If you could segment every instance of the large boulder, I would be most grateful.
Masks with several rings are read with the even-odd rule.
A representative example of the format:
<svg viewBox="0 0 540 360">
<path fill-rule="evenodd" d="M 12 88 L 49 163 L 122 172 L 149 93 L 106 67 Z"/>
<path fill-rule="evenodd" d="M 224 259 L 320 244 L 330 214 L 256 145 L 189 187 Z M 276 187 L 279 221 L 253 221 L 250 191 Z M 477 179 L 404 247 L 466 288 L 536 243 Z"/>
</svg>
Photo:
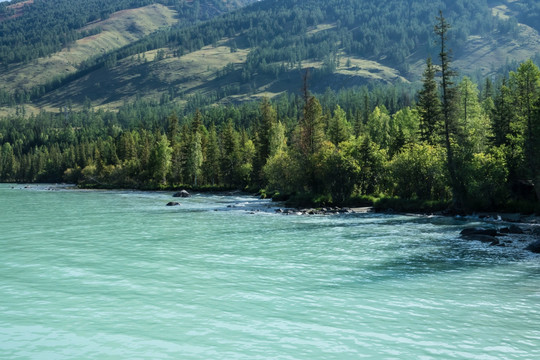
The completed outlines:
<svg viewBox="0 0 540 360">
<path fill-rule="evenodd" d="M 532 243 L 524 249 L 527 250 L 528 250 L 534 253 L 540 253 L 540 240 L 539 240 Z"/>
<path fill-rule="evenodd" d="M 177 193 L 173 194 L 173 197 L 181 197 L 183 198 L 192 196 L 185 190 L 180 190 L 182 191 L 176 192 Z"/>
<path fill-rule="evenodd" d="M 523 234 L 524 232 L 521 228 L 515 225 L 510 225 L 512 226 L 502 228 L 498 231 L 501 233 L 506 234 Z"/>
<path fill-rule="evenodd" d="M 463 237 L 475 235 L 484 235 L 492 237 L 497 235 L 498 234 L 496 229 L 490 229 L 474 227 L 472 228 L 466 228 L 461 231 L 460 234 Z"/>
</svg>

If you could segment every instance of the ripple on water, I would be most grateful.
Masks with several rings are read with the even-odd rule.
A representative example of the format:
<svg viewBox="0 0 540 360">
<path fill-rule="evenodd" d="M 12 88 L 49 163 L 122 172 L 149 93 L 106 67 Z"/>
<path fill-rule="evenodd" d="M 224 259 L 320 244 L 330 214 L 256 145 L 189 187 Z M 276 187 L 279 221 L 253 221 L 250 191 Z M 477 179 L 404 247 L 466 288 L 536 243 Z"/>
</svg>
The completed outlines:
<svg viewBox="0 0 540 360">
<path fill-rule="evenodd" d="M 104 359 L 220 359 L 385 359 L 540 359 L 540 312 L 537 307 L 540 296 L 538 256 L 531 256 L 518 249 L 502 249 L 459 240 L 458 233 L 470 221 L 377 214 L 346 216 L 277 216 L 270 201 L 240 196 L 198 195 L 183 200 L 180 207 L 165 208 L 172 193 L 113 191 L 45 191 L 46 187 L 27 189 L 0 185 L 0 225 L 2 232 L 0 239 L 0 352 L 5 358 Z"/>
</svg>

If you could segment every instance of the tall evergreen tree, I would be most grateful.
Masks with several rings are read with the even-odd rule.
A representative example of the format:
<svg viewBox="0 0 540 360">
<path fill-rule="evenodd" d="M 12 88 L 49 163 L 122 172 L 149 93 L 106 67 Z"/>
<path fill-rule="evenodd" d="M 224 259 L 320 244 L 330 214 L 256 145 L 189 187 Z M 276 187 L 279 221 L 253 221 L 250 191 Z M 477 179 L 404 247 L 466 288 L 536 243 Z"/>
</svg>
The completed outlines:
<svg viewBox="0 0 540 360">
<path fill-rule="evenodd" d="M 300 148 L 305 157 L 308 158 L 316 153 L 320 148 L 324 140 L 324 124 L 322 114 L 322 108 L 318 100 L 313 96 L 308 96 L 307 100 L 304 106 L 304 110 L 300 125 Z"/>
<path fill-rule="evenodd" d="M 468 77 L 464 77 L 458 86 L 459 94 L 458 109 L 458 113 L 460 128 L 460 133 L 464 135 L 461 144 L 476 153 L 482 152 L 486 150 L 487 142 L 491 136 L 489 120 L 480 103 L 478 94 L 477 85 L 471 81 Z"/>
<path fill-rule="evenodd" d="M 341 142 L 348 140 L 351 135 L 351 125 L 347 120 L 345 111 L 337 104 L 333 116 L 329 118 L 329 122 L 327 131 L 327 135 L 329 139 L 335 146 L 339 146 Z"/>
<path fill-rule="evenodd" d="M 166 175 L 168 174 L 171 164 L 171 156 L 172 150 L 169 145 L 169 142 L 166 135 L 161 135 L 163 136 L 158 137 L 150 155 L 150 163 L 151 175 L 154 181 L 162 184 L 166 184 Z"/>
<path fill-rule="evenodd" d="M 444 142 L 446 150 L 447 159 L 447 165 L 450 177 L 454 210 L 462 211 L 465 204 L 465 187 L 462 180 L 459 175 L 457 160 L 455 156 L 455 144 L 457 131 L 456 98 L 457 92 L 452 79 L 456 74 L 451 68 L 451 55 L 448 46 L 448 30 L 451 28 L 440 10 L 434 30 L 438 37 L 440 48 L 439 58 L 441 63 L 440 66 L 442 95 L 442 116 L 444 128 Z"/>
<path fill-rule="evenodd" d="M 261 114 L 255 139 L 256 155 L 253 164 L 253 170 L 256 181 L 262 181 L 263 176 L 261 171 L 269 157 L 271 152 L 270 145 L 271 147 L 271 135 L 272 129 L 277 122 L 277 116 L 276 111 L 266 96 L 260 106 L 260 110 Z"/>
<path fill-rule="evenodd" d="M 205 161 L 203 165 L 203 171 L 207 180 L 210 184 L 215 185 L 220 183 L 219 173 L 220 161 L 220 151 L 216 127 L 213 122 L 209 127 L 208 142 Z"/>
<path fill-rule="evenodd" d="M 504 78 L 501 83 L 495 96 L 494 107 L 491 113 L 491 117 L 493 133 L 493 142 L 495 146 L 508 145 L 509 141 L 508 136 L 510 133 L 510 125 L 512 121 L 512 117 L 514 116 L 514 109 L 512 102 L 511 91 L 507 84 L 506 78 Z"/>
<path fill-rule="evenodd" d="M 435 79 L 436 71 L 435 67 L 432 62 L 431 57 L 429 57 L 426 62 L 426 68 L 423 75 L 423 89 L 419 92 L 418 107 L 421 116 L 420 129 L 420 139 L 433 146 L 437 142 L 439 126 L 441 118 L 441 105 L 439 97 L 437 83 Z"/>
<path fill-rule="evenodd" d="M 240 161 L 239 144 L 238 134 L 234 127 L 232 119 L 229 119 L 226 123 L 221 135 L 222 147 L 222 156 L 221 171 L 224 183 L 229 186 L 238 184 L 238 169 Z"/>
<path fill-rule="evenodd" d="M 169 141 L 172 148 L 174 148 L 177 141 L 177 137 L 179 129 L 178 117 L 177 116 L 175 112 L 174 112 L 168 117 L 167 122 L 168 120 L 167 129 L 167 137 Z"/>
<path fill-rule="evenodd" d="M 534 135 L 538 135 L 536 130 L 538 126 L 536 113 L 540 104 L 540 70 L 530 59 L 519 66 L 516 72 L 511 72 L 510 77 L 515 86 L 515 94 L 517 109 L 517 122 L 515 125 L 523 139 L 523 150 L 527 164 L 527 175 L 534 179 L 538 179 L 535 184 L 537 188 L 540 187 L 540 162 L 538 159 L 539 155 L 537 151 L 540 147 L 539 144 L 540 140 Z"/>
</svg>

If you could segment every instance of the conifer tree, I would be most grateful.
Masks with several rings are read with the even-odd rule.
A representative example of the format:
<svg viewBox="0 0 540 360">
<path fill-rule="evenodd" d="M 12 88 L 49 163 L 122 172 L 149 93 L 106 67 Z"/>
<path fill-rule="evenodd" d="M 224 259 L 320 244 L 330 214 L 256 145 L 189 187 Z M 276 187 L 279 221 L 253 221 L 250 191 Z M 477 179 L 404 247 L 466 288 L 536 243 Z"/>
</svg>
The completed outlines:
<svg viewBox="0 0 540 360">
<path fill-rule="evenodd" d="M 166 135 L 162 135 L 158 137 L 150 155 L 150 166 L 152 179 L 157 182 L 162 184 L 166 184 L 166 176 L 169 171 L 171 164 L 171 156 L 172 150 L 169 145 L 169 142 Z"/>
<path fill-rule="evenodd" d="M 540 162 L 538 152 L 540 148 L 540 140 L 538 136 L 539 119 L 537 114 L 539 110 L 540 100 L 540 70 L 530 59 L 520 65 L 516 72 L 510 72 L 510 78 L 514 85 L 515 104 L 517 108 L 516 124 L 513 126 L 518 129 L 518 137 L 522 137 L 523 150 L 527 164 L 527 175 L 532 179 L 536 179 L 535 184 L 538 195 L 540 195 Z"/>
<path fill-rule="evenodd" d="M 348 140 L 351 135 L 351 124 L 347 121 L 345 113 L 339 105 L 336 105 L 334 112 L 334 116 L 330 117 L 328 126 L 327 135 L 329 140 L 337 147 L 341 142 Z"/>
<path fill-rule="evenodd" d="M 222 155 L 221 172 L 223 176 L 224 183 L 227 185 L 234 185 L 238 183 L 238 179 L 237 176 L 240 159 L 238 134 L 235 129 L 232 119 L 230 117 L 221 133 L 222 141 Z"/>
<path fill-rule="evenodd" d="M 419 94 L 418 107 L 421 116 L 420 129 L 420 139 L 431 145 L 435 145 L 437 143 L 438 133 L 441 117 L 441 104 L 439 98 L 437 83 L 435 79 L 436 71 L 435 67 L 432 62 L 431 57 L 429 57 L 426 62 L 426 68 L 423 75 L 423 87 Z"/>
<path fill-rule="evenodd" d="M 173 149 L 175 146 L 177 141 L 177 137 L 179 129 L 178 118 L 175 112 L 174 112 L 168 117 L 167 132 L 167 137 L 170 143 L 170 145 Z"/>
<path fill-rule="evenodd" d="M 482 107 L 479 100 L 477 85 L 471 81 L 468 77 L 464 77 L 458 86 L 459 92 L 458 112 L 461 128 L 460 132 L 464 135 L 461 144 L 476 153 L 486 151 L 487 141 L 491 136 L 489 120 Z"/>
<path fill-rule="evenodd" d="M 434 30 L 438 37 L 440 49 L 439 57 L 440 61 L 441 85 L 442 95 L 441 108 L 444 130 L 444 142 L 446 150 L 447 160 L 447 167 L 449 172 L 452 191 L 453 205 L 454 210 L 462 211 L 465 203 L 465 187 L 458 173 L 457 160 L 455 156 L 455 147 L 457 131 L 456 100 L 456 96 L 457 92 L 452 79 L 456 74 L 451 68 L 451 55 L 447 47 L 449 25 L 440 10 Z"/>
<path fill-rule="evenodd" d="M 272 129 L 277 122 L 277 116 L 275 108 L 271 104 L 266 96 L 260 106 L 261 114 L 255 141 L 256 155 L 253 164 L 253 170 L 256 181 L 262 181 L 263 176 L 261 171 L 269 157 L 271 152 L 270 145 L 271 147 L 271 135 Z"/>
<path fill-rule="evenodd" d="M 512 104 L 511 91 L 507 84 L 507 80 L 505 77 L 501 83 L 495 96 L 494 107 L 491 113 L 491 117 L 493 134 L 493 142 L 495 146 L 507 145 L 509 144 L 510 124 L 514 115 L 513 105 Z"/>
<path fill-rule="evenodd" d="M 202 134 L 204 130 L 204 126 L 202 120 L 202 115 L 199 110 L 196 110 L 191 126 L 191 131 L 188 137 L 189 147 L 186 165 L 188 175 L 193 185 L 197 187 L 199 177 L 201 174 L 201 168 L 203 161 L 203 139 Z"/>
<path fill-rule="evenodd" d="M 304 106 L 304 110 L 300 125 L 300 148 L 306 158 L 308 158 L 316 153 L 320 148 L 324 140 L 324 126 L 322 114 L 322 108 L 319 102 L 315 97 L 310 95 L 308 96 L 306 104 Z"/>
<path fill-rule="evenodd" d="M 219 178 L 220 156 L 220 152 L 218 139 L 216 127 L 214 123 L 212 123 L 209 128 L 208 141 L 206 155 L 206 159 L 203 165 L 203 171 L 208 182 L 214 185 L 219 184 L 220 180 Z"/>
</svg>

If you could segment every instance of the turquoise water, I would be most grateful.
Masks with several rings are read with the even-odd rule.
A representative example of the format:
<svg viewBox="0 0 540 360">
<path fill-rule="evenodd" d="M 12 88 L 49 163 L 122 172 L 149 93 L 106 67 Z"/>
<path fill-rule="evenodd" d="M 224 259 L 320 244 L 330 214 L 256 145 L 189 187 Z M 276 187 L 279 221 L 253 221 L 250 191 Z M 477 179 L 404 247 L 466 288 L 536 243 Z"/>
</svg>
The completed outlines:
<svg viewBox="0 0 540 360">
<path fill-rule="evenodd" d="M 181 201 L 181 207 L 165 207 L 172 194 L 117 191 L 48 190 L 47 186 L 0 185 L 0 359 L 455 359 L 540 359 L 540 258 L 518 249 L 493 247 L 458 239 L 459 230 L 472 223 L 445 218 L 429 218 L 374 214 L 335 216 L 288 216 L 274 214 L 274 203 L 244 196 L 197 195 Z"/>
</svg>

